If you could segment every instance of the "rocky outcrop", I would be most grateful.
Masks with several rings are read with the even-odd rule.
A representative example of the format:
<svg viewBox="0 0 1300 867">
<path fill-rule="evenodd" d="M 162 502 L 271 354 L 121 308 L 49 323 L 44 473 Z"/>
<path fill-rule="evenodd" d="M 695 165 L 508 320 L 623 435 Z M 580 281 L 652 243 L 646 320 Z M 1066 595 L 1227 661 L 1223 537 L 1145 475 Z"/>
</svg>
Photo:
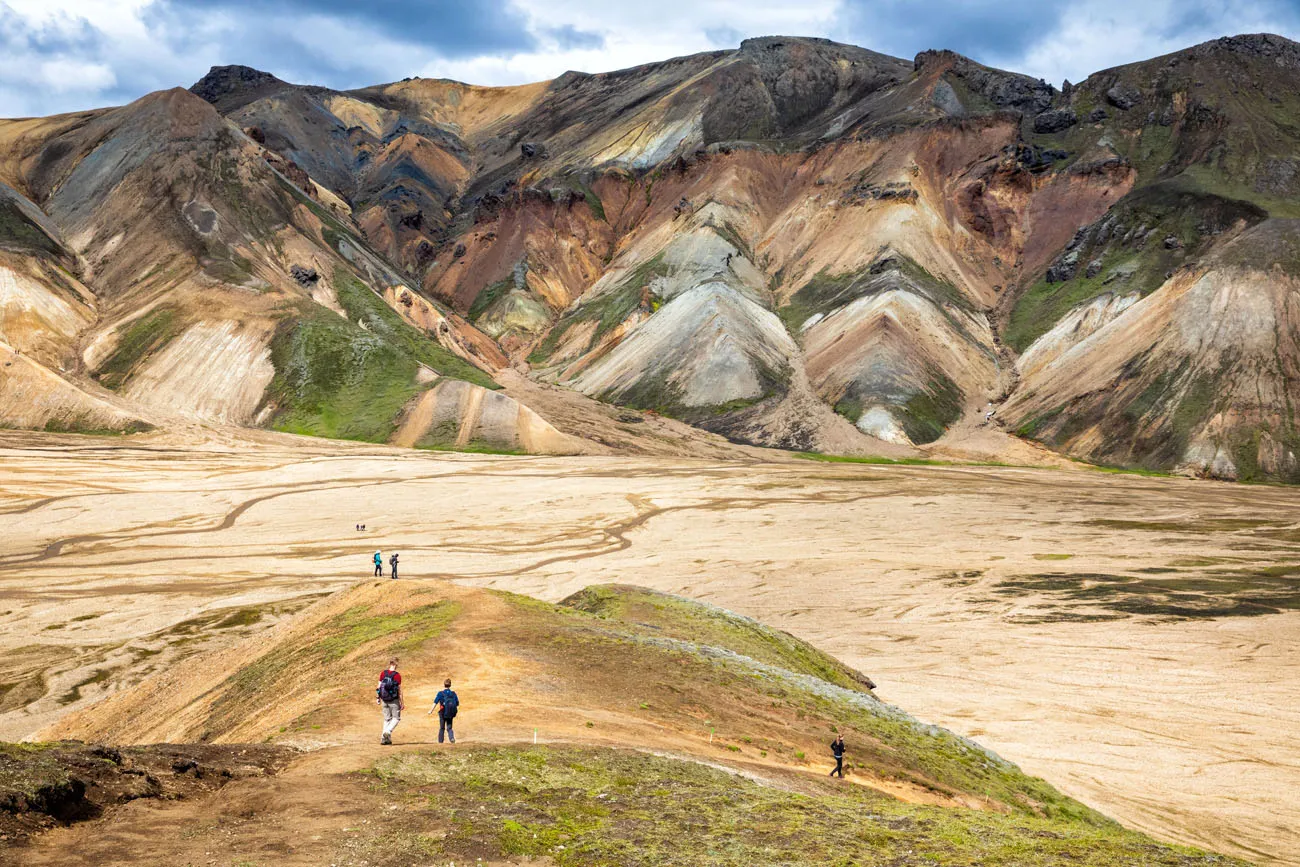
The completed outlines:
<svg viewBox="0 0 1300 867">
<path fill-rule="evenodd" d="M 237 65 L 215 66 L 189 89 L 192 93 L 224 111 L 228 111 L 261 97 L 267 93 L 288 86 L 285 82 L 270 74 L 247 66 Z"/>
<path fill-rule="evenodd" d="M 1040 79 L 986 67 L 952 51 L 945 50 L 920 52 L 914 60 L 914 68 L 918 71 L 936 67 L 946 69 L 973 91 L 984 97 L 996 107 L 1014 109 L 1030 115 L 1037 115 L 1047 110 L 1051 105 L 1056 92 L 1054 88 Z"/>
<path fill-rule="evenodd" d="M 1035 116 L 1033 120 L 1033 129 L 1036 134 L 1050 134 L 1060 132 L 1078 123 L 1078 117 L 1072 109 L 1065 108 L 1046 111 Z"/>
</svg>

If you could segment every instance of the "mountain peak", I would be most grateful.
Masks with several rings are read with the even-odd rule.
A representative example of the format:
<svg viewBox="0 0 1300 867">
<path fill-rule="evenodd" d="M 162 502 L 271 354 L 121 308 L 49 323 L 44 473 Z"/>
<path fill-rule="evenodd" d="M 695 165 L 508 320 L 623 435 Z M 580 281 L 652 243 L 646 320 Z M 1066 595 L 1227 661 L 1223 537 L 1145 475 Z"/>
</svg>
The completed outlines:
<svg viewBox="0 0 1300 867">
<path fill-rule="evenodd" d="M 188 89 L 194 94 L 224 110 L 234 107 L 231 103 L 246 103 L 266 92 L 287 84 L 272 74 L 250 67 L 241 65 L 212 66 L 208 73 Z"/>
</svg>

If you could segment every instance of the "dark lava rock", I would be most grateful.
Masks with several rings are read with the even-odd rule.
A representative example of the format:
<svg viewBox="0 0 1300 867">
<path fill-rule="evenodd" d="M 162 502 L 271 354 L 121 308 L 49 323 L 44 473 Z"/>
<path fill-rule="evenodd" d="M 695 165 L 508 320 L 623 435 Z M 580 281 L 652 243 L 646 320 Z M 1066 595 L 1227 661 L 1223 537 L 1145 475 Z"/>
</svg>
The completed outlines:
<svg viewBox="0 0 1300 867">
<path fill-rule="evenodd" d="M 521 154 L 524 159 L 544 159 L 547 155 L 547 151 L 545 145 L 539 142 L 525 142 L 520 145 L 520 150 Z"/>
<path fill-rule="evenodd" d="M 1178 237 L 1170 235 L 1165 238 L 1163 243 L 1166 249 L 1179 249 L 1184 246 L 1182 241 Z"/>
<path fill-rule="evenodd" d="M 257 126 L 251 126 L 244 129 L 244 133 L 255 142 L 264 145 L 266 141 L 265 135 L 261 128 Z"/>
<path fill-rule="evenodd" d="M 1126 111 L 1138 104 L 1142 98 L 1142 92 L 1133 86 L 1121 83 L 1111 87 L 1106 93 L 1106 98 L 1112 105 L 1121 110 Z"/>
<path fill-rule="evenodd" d="M 1088 116 L 1088 122 L 1093 123 L 1097 123 L 1103 121 L 1108 117 L 1108 113 L 1104 108 L 1098 107 L 1091 111 Z"/>
<path fill-rule="evenodd" d="M 1048 134 L 1062 131 L 1076 124 L 1079 120 L 1076 114 L 1071 108 L 1050 110 L 1043 112 L 1033 118 L 1033 129 L 1035 133 Z"/>
<path fill-rule="evenodd" d="M 422 210 L 417 211 L 403 215 L 399 220 L 399 224 L 403 227 L 414 229 L 418 229 L 423 225 L 424 217 Z"/>
<path fill-rule="evenodd" d="M 224 108 L 231 102 L 229 98 L 236 94 L 261 92 L 284 85 L 282 81 L 273 75 L 250 67 L 239 65 L 213 66 L 207 74 L 190 88 L 191 92 L 210 103 L 221 104 Z"/>
<path fill-rule="evenodd" d="M 300 285 L 307 286 L 314 284 L 320 279 L 316 269 L 295 264 L 290 267 L 290 274 Z"/>
<path fill-rule="evenodd" d="M 950 50 L 931 50 L 919 53 L 914 60 L 914 69 L 918 71 L 936 64 L 946 66 L 952 74 L 961 79 L 969 88 L 987 99 L 999 108 L 1009 108 L 1036 115 L 1050 108 L 1055 94 L 1054 88 L 1041 79 L 1034 79 L 1023 75 L 988 68 Z"/>
<path fill-rule="evenodd" d="M 1085 276 L 1090 279 L 1096 277 L 1101 271 L 1103 267 L 1103 262 L 1099 259 L 1093 259 L 1088 265 L 1085 272 Z"/>
<path fill-rule="evenodd" d="M 1079 252 L 1074 250 L 1061 257 L 1050 266 L 1046 274 L 1046 281 L 1051 284 L 1069 281 L 1076 275 L 1078 266 Z"/>
<path fill-rule="evenodd" d="M 1031 171 L 1040 172 L 1051 166 L 1054 162 L 1068 158 L 1070 152 L 1059 149 L 1052 149 L 1034 145 L 1021 144 L 1017 147 L 1016 158 L 1019 165 Z"/>
<path fill-rule="evenodd" d="M 462 243 L 458 243 L 453 250 L 453 258 L 458 259 L 462 258 L 466 254 L 467 250 L 466 246 Z"/>
</svg>

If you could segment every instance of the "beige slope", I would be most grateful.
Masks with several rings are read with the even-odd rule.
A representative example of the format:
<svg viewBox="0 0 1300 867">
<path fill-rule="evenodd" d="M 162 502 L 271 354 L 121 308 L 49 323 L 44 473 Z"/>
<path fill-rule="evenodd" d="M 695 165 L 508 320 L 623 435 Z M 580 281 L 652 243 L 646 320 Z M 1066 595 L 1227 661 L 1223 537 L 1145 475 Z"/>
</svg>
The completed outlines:
<svg viewBox="0 0 1300 867">
<path fill-rule="evenodd" d="M 266 389 L 275 375 L 267 342 L 270 336 L 265 329 L 247 328 L 228 322 L 200 322 L 191 326 L 148 363 L 131 381 L 124 394 L 129 399 L 161 405 L 185 415 L 208 421 L 239 424 L 250 423 Z"/>
<path fill-rule="evenodd" d="M 531 454 L 571 454 L 581 449 L 580 442 L 561 433 L 535 412 L 509 396 L 458 380 L 444 379 L 418 397 L 406 410 L 405 418 L 393 437 L 392 444 L 407 447 L 420 446 L 451 449 L 480 449 L 525 452 Z"/>
<path fill-rule="evenodd" d="M 79 336 L 93 323 L 95 316 L 94 298 L 76 279 L 56 271 L 53 263 L 40 259 L 0 253 L 0 338 L 13 348 L 20 350 L 54 368 L 74 358 L 73 348 Z"/>
<path fill-rule="evenodd" d="M 7 427 L 59 430 L 103 430 L 122 431 L 148 427 L 137 416 L 85 391 L 32 358 L 0 342 L 0 425 Z"/>
</svg>

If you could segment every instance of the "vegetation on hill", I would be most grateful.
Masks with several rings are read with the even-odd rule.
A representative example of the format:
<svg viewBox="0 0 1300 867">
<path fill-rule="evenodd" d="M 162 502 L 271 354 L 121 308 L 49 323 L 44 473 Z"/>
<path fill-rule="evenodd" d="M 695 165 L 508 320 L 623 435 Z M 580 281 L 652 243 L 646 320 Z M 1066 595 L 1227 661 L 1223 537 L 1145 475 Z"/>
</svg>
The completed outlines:
<svg viewBox="0 0 1300 867">
<path fill-rule="evenodd" d="M 867 788 L 759 771 L 757 777 L 685 760 L 624 750 L 575 747 L 472 747 L 454 752 L 408 752 L 381 760 L 372 771 L 376 790 L 399 809 L 385 815 L 384 845 L 405 864 L 433 858 L 458 862 L 481 858 L 545 858 L 558 865 L 682 865 L 686 867 L 746 867 L 757 864 L 928 867 L 979 865 L 1014 867 L 1084 867 L 1230 865 L 1238 862 L 1179 847 L 1161 845 L 1111 823 L 1053 819 L 975 810 L 909 805 Z"/>
<path fill-rule="evenodd" d="M 395 429 L 400 412 L 407 402 L 425 388 L 416 378 L 421 364 L 440 374 L 490 388 L 497 387 L 488 375 L 443 348 L 437 341 L 407 323 L 365 284 L 341 267 L 335 270 L 334 284 L 339 303 L 347 315 L 347 319 L 316 305 L 304 306 L 298 316 L 287 319 L 270 346 L 276 375 L 267 393 L 276 408 L 272 423 L 273 428 L 293 433 L 377 442 L 387 441 Z"/>
</svg>

